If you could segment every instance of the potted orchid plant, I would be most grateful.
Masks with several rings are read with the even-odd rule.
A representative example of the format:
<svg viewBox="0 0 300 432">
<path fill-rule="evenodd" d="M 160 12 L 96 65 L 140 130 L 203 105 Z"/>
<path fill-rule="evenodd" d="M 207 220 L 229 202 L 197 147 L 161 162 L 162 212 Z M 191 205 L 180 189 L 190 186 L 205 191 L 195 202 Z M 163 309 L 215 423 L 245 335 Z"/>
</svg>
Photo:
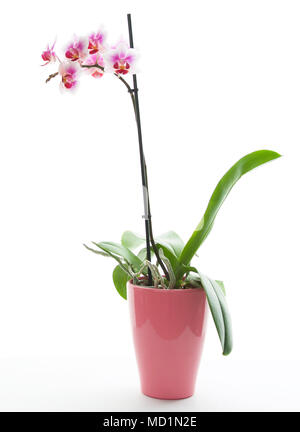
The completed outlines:
<svg viewBox="0 0 300 432">
<path fill-rule="evenodd" d="M 280 157 L 278 153 L 268 150 L 258 150 L 244 156 L 231 167 L 221 179 L 214 190 L 203 215 L 189 239 L 185 242 L 173 230 L 154 238 L 152 223 L 148 185 L 147 169 L 143 147 L 137 81 L 135 66 L 137 56 L 133 43 L 131 17 L 129 13 L 128 17 L 129 44 L 123 41 L 113 45 L 109 44 L 103 31 L 90 34 L 87 38 L 76 38 L 66 46 L 63 62 L 57 55 L 54 44 L 46 48 L 42 55 L 44 62 L 43 66 L 53 63 L 58 63 L 58 70 L 48 76 L 46 83 L 59 76 L 61 89 L 70 93 L 78 86 L 79 78 L 84 73 L 98 79 L 107 73 L 112 73 L 126 88 L 130 96 L 137 128 L 143 192 L 144 208 L 145 236 L 141 236 L 129 231 L 124 232 L 119 243 L 104 241 L 83 245 L 91 252 L 106 257 L 113 258 L 116 262 L 112 277 L 115 288 L 123 299 L 128 298 L 137 360 L 139 368 L 143 393 L 149 396 L 167 399 L 176 399 L 191 396 L 194 391 L 195 382 L 205 334 L 207 311 L 211 312 L 221 344 L 223 354 L 228 355 L 232 349 L 232 336 L 231 321 L 223 282 L 207 276 L 193 262 L 194 257 L 213 227 L 215 219 L 225 199 L 235 184 L 244 174 L 265 163 Z"/>
</svg>

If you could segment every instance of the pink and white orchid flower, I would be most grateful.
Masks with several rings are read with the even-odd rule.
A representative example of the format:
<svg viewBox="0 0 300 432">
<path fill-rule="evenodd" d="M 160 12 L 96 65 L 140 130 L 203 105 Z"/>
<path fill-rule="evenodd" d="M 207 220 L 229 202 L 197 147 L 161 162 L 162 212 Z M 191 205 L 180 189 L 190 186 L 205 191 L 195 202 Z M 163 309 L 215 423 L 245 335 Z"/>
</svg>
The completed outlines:
<svg viewBox="0 0 300 432">
<path fill-rule="evenodd" d="M 101 54 L 94 54 L 87 57 L 87 59 L 81 64 L 84 65 L 90 65 L 88 66 L 98 65 L 104 68 L 104 60 Z M 101 69 L 97 67 L 92 67 L 90 68 L 86 68 L 87 72 L 95 78 L 101 78 L 104 74 L 104 70 Z"/>
<path fill-rule="evenodd" d="M 73 90 L 76 86 L 78 84 L 77 77 L 78 69 L 75 64 L 67 63 L 61 63 L 59 67 L 59 72 L 62 77 L 61 86 L 61 88 L 69 90 Z"/>
<path fill-rule="evenodd" d="M 50 64 L 48 63 L 53 63 L 56 61 L 57 57 L 54 51 L 55 41 L 50 49 L 49 44 L 48 45 L 46 50 L 42 52 L 41 58 L 42 56 L 42 58 L 46 63 L 40 66 L 44 66 Z"/>
<path fill-rule="evenodd" d="M 117 74 L 124 75 L 128 73 L 134 73 L 133 69 L 135 64 L 136 57 L 136 53 L 134 49 L 130 48 L 127 43 L 121 41 L 117 46 L 112 48 L 106 55 L 106 59 L 109 70 Z"/>
<path fill-rule="evenodd" d="M 76 39 L 70 44 L 69 44 L 66 50 L 65 54 L 66 58 L 73 62 L 77 61 L 82 62 L 85 58 L 87 54 L 85 50 L 86 48 L 86 44 L 84 40 L 82 39 Z"/>
<path fill-rule="evenodd" d="M 99 52 L 103 53 L 105 50 L 104 42 L 105 38 L 105 33 L 102 31 L 97 32 L 99 33 L 93 33 L 89 36 L 88 41 L 88 48 L 89 52 L 91 55 L 95 54 Z"/>
</svg>

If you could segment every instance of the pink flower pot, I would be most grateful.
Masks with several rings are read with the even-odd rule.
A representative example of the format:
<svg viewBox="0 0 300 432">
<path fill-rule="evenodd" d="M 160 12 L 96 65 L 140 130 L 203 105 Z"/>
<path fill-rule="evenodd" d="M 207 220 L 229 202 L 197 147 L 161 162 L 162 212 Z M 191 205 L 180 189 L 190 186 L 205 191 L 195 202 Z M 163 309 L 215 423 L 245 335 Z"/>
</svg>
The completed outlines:
<svg viewBox="0 0 300 432">
<path fill-rule="evenodd" d="M 206 327 L 207 307 L 206 295 L 202 288 L 190 289 L 182 289 L 168 290 L 137 286 L 128 281 L 128 297 L 135 349 L 140 376 L 142 392 L 148 396 L 163 399 L 178 399 L 190 397 L 194 392 L 196 378 L 203 345 Z"/>
</svg>

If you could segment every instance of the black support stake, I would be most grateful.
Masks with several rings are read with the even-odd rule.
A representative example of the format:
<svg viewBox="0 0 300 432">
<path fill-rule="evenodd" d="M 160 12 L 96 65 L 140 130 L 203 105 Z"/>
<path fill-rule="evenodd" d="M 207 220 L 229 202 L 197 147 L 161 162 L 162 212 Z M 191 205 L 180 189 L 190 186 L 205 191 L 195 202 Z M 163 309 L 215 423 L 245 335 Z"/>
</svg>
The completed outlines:
<svg viewBox="0 0 300 432">
<path fill-rule="evenodd" d="M 135 102 L 135 110 L 137 127 L 138 135 L 139 148 L 141 171 L 143 191 L 144 211 L 145 226 L 146 238 L 147 260 L 151 261 L 150 227 L 150 220 L 151 218 L 149 206 L 149 198 L 148 185 L 145 160 L 143 146 L 141 125 L 139 105 L 138 89 L 137 84 L 137 79 L 136 74 L 133 74 L 133 90 Z M 134 48 L 132 28 L 131 18 L 131 14 L 127 14 L 129 37 L 130 47 Z M 152 275 L 150 269 L 148 269 L 148 282 L 149 286 L 152 286 Z"/>
</svg>

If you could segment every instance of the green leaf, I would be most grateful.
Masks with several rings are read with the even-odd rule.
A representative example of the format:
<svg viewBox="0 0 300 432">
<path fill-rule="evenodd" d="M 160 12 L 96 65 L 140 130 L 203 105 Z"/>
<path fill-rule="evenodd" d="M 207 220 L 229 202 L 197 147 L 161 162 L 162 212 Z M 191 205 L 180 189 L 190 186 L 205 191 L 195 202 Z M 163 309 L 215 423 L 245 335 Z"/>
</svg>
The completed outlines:
<svg viewBox="0 0 300 432">
<path fill-rule="evenodd" d="M 228 308 L 225 296 L 218 282 L 198 272 L 202 287 L 205 291 L 212 316 L 217 330 L 222 347 L 223 355 L 227 355 L 231 352 L 232 348 L 232 332 L 231 319 Z"/>
<path fill-rule="evenodd" d="M 131 276 L 129 265 L 126 263 L 122 262 L 121 258 L 113 254 L 109 251 L 108 250 L 104 252 L 101 250 L 102 251 L 98 251 L 89 247 L 86 245 L 84 245 L 86 248 L 96 254 L 99 254 L 106 257 L 111 257 L 117 261 L 124 271 L 125 272 L 129 275 Z M 94 244 L 98 247 L 101 248 L 96 243 L 92 242 Z"/>
<path fill-rule="evenodd" d="M 82 245 L 88 250 L 96 254 L 97 254 L 107 257 L 111 257 L 111 255 L 105 252 L 96 250 L 92 248 L 91 248 L 85 244 Z"/>
<path fill-rule="evenodd" d="M 123 297 L 126 301 L 127 297 L 127 283 L 131 278 L 119 265 L 117 266 L 116 266 L 113 272 L 113 281 L 116 288 L 121 297 Z"/>
<path fill-rule="evenodd" d="M 217 185 L 211 197 L 204 215 L 201 220 L 196 229 L 186 244 L 181 254 L 179 259 L 182 264 L 188 265 L 200 246 L 208 235 L 213 225 L 216 216 L 221 206 L 232 188 L 239 179 L 246 173 L 260 165 L 277 158 L 281 156 L 273 151 L 265 150 L 261 150 L 249 154 L 245 156 L 234 165 L 231 168 L 222 178 Z M 176 276 L 179 277 L 178 273 Z"/>
<path fill-rule="evenodd" d="M 127 248 L 133 250 L 145 243 L 145 238 L 142 237 L 137 234 L 136 234 L 131 231 L 125 231 L 122 236 L 121 241 L 122 245 Z"/>
<path fill-rule="evenodd" d="M 112 242 L 104 242 L 94 243 L 93 241 L 93 245 L 94 244 L 105 252 L 122 257 L 123 258 L 133 267 L 134 271 L 138 271 L 142 264 L 142 261 L 131 251 L 127 248 L 119 244 Z"/>
<path fill-rule="evenodd" d="M 183 241 L 176 232 L 172 231 L 169 231 L 157 237 L 157 242 L 163 244 L 167 245 L 172 248 L 172 250 L 174 254 L 178 259 L 184 247 L 184 243 Z"/>
</svg>

